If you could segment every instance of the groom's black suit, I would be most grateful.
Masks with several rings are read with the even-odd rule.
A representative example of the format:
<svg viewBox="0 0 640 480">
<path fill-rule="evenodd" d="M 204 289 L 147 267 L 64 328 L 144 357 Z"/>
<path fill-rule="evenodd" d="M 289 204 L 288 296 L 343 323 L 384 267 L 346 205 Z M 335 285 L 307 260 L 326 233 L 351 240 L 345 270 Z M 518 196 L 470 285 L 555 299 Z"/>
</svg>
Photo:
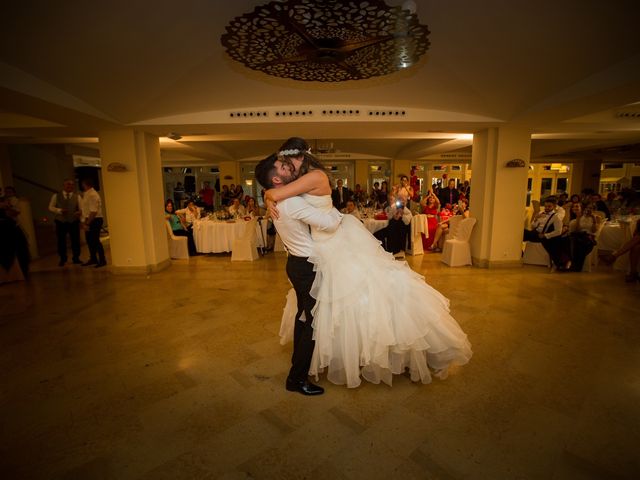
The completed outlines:
<svg viewBox="0 0 640 480">
<path fill-rule="evenodd" d="M 315 304 L 315 299 L 309 294 L 315 278 L 314 265 L 307 260 L 312 251 L 313 242 L 310 231 L 309 226 L 325 231 L 334 231 L 339 225 L 343 215 L 333 208 L 327 212 L 316 209 L 300 197 L 294 197 L 277 203 L 280 214 L 278 219 L 274 220 L 274 224 L 289 254 L 286 268 L 287 274 L 296 292 L 298 309 L 294 329 L 294 345 L 292 357 L 292 365 L 287 379 L 288 385 L 307 381 L 308 373 L 315 344 L 313 338 L 312 315 L 311 311 Z"/>
</svg>

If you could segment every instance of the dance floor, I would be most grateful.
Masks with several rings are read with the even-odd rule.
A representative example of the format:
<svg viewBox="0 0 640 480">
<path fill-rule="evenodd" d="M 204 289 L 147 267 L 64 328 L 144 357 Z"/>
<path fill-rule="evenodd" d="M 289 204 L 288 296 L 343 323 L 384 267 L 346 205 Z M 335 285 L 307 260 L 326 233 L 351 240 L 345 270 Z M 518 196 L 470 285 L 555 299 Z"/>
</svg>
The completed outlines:
<svg viewBox="0 0 640 480">
<path fill-rule="evenodd" d="M 469 336 L 475 353 L 469 365 L 456 369 L 448 379 L 427 385 L 413 384 L 406 376 L 395 377 L 393 386 L 366 384 L 351 390 L 322 381 L 326 395 L 310 398 L 283 389 L 292 347 L 278 345 L 279 321 L 288 284 L 284 269 L 286 255 L 272 253 L 253 263 L 231 262 L 229 255 L 200 256 L 188 261 L 176 261 L 170 269 L 150 276 L 114 276 L 106 270 L 69 266 L 59 269 L 53 256 L 35 262 L 31 282 L 0 286 L 0 366 L 2 373 L 0 436 L 0 471 L 5 479 L 295 479 L 570 479 L 637 478 L 640 471 L 640 301 L 640 284 L 624 284 L 623 274 L 601 264 L 593 273 L 559 274 L 537 266 L 509 269 L 450 268 L 439 262 L 439 253 L 407 258 L 411 266 L 451 300 L 451 312 Z"/>
</svg>

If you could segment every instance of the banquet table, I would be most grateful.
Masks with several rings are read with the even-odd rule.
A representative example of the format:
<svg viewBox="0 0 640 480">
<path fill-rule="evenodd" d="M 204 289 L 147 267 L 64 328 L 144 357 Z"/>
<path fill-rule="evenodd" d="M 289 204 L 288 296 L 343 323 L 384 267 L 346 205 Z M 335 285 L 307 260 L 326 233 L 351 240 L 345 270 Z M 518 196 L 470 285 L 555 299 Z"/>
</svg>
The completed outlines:
<svg viewBox="0 0 640 480">
<path fill-rule="evenodd" d="M 232 252 L 233 241 L 243 235 L 247 222 L 242 219 L 237 220 L 226 221 L 206 220 L 200 220 L 194 223 L 193 232 L 194 239 L 197 251 L 201 253 L 211 253 Z"/>
<path fill-rule="evenodd" d="M 422 243 L 422 233 L 428 236 L 427 219 L 427 215 L 422 214 L 412 216 L 410 233 L 411 234 L 410 243 L 406 253 L 412 255 L 424 254 Z M 384 228 L 388 225 L 388 220 L 380 220 L 373 218 L 363 218 L 363 224 L 372 234 Z"/>
</svg>

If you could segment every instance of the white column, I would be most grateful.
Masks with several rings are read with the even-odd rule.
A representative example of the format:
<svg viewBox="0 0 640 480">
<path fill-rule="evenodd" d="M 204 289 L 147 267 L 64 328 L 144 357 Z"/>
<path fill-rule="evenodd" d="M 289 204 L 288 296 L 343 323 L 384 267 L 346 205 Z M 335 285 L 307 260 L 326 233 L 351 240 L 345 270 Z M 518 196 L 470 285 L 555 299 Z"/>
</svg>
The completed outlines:
<svg viewBox="0 0 640 480">
<path fill-rule="evenodd" d="M 163 192 L 159 142 L 158 138 L 149 134 L 128 129 L 99 132 L 105 202 L 108 208 L 108 222 L 109 226 L 112 272 L 117 273 L 148 273 L 160 270 L 170 265 L 167 234 L 165 225 Z M 118 171 L 117 164 L 124 165 L 125 171 Z"/>
<path fill-rule="evenodd" d="M 487 268 L 492 267 L 509 267 L 521 265 L 521 251 L 524 222 L 527 180 L 531 143 L 530 130 L 512 125 L 498 128 L 491 128 L 474 134 L 472 157 L 472 165 L 473 173 L 470 212 L 477 220 L 471 239 L 472 256 L 474 265 Z M 510 168 L 505 165 L 512 159 L 523 159 L 524 167 Z"/>
</svg>

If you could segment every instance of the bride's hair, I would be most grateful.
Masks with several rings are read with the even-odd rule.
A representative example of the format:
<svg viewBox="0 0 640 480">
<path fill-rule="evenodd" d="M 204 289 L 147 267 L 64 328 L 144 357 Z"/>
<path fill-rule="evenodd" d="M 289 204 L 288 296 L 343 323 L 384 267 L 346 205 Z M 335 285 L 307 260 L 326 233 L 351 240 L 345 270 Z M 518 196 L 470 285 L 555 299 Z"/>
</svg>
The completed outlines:
<svg viewBox="0 0 640 480">
<path fill-rule="evenodd" d="M 327 173 L 324 166 L 315 156 L 311 154 L 309 145 L 302 137 L 291 137 L 283 143 L 278 152 L 278 156 L 281 161 L 293 167 L 292 158 L 296 158 L 303 157 L 302 163 L 299 170 L 299 175 L 302 176 L 310 171 L 308 170 L 317 169 Z"/>
</svg>

